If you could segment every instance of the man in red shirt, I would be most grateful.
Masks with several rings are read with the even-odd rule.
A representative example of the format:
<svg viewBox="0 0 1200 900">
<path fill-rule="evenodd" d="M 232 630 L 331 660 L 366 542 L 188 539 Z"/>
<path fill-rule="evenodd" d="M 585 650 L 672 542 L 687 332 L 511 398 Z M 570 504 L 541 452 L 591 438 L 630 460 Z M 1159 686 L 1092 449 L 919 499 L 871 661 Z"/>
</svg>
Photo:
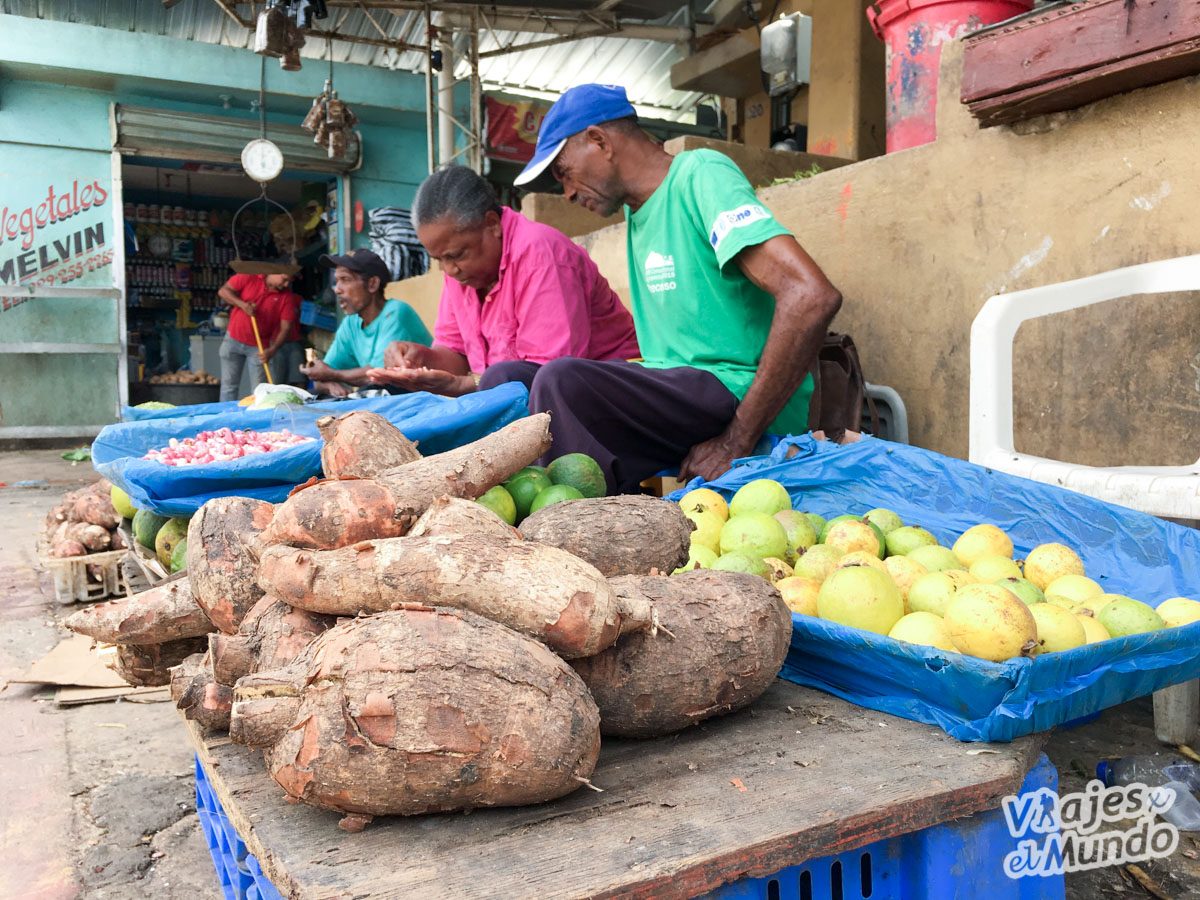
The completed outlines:
<svg viewBox="0 0 1200 900">
<path fill-rule="evenodd" d="M 300 306 L 303 298 L 291 291 L 268 292 L 261 302 L 258 312 L 258 319 L 265 352 L 259 356 L 264 365 L 269 365 L 273 381 L 278 384 L 292 384 L 302 386 L 307 383 L 307 378 L 298 370 L 303 362 L 303 349 L 299 322 Z M 278 323 L 273 337 L 269 338 L 267 331 L 273 322 Z"/>
<path fill-rule="evenodd" d="M 244 367 L 249 363 L 251 390 L 264 380 L 263 362 L 270 358 L 287 339 L 298 316 L 290 311 L 298 308 L 300 298 L 288 290 L 293 276 L 289 274 L 255 275 L 233 275 L 220 289 L 218 295 L 231 309 L 225 338 L 220 348 L 221 366 L 220 401 L 236 400 Z M 250 316 L 256 318 L 265 353 L 260 356 Z"/>
</svg>

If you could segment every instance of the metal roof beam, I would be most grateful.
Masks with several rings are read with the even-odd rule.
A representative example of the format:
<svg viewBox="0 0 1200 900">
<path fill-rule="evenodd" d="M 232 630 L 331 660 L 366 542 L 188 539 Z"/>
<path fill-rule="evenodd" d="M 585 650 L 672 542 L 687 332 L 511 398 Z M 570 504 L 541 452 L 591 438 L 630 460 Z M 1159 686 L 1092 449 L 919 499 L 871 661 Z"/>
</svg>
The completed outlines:
<svg viewBox="0 0 1200 900">
<path fill-rule="evenodd" d="M 380 47 L 403 51 L 427 53 L 427 48 L 423 45 L 412 44 L 398 39 L 380 38 L 340 33 L 309 28 L 305 30 L 305 36 L 323 39 L 331 39 L 348 43 Z M 256 28 L 254 22 L 239 15 L 236 10 L 236 4 L 228 0 L 212 0 L 216 5 L 229 17 L 246 29 L 252 31 Z M 383 31 L 372 17 L 371 22 L 378 30 Z M 420 5 L 412 5 L 412 9 L 420 9 Z M 356 2 L 348 5 L 357 6 L 363 5 Z"/>
<path fill-rule="evenodd" d="M 693 36 L 692 31 L 686 27 L 650 25 L 625 22 L 611 17 L 603 17 L 584 12 L 576 12 L 569 17 L 559 18 L 549 16 L 539 11 L 527 16 L 506 14 L 491 15 L 489 10 L 487 14 L 480 14 L 485 24 L 494 29 L 511 32 L 555 35 L 561 38 L 592 37 L 604 36 L 666 42 L 671 43 L 689 41 Z M 442 22 L 456 28 L 471 28 L 471 16 L 450 12 Z M 512 49 L 522 49 L 518 46 Z"/>
</svg>

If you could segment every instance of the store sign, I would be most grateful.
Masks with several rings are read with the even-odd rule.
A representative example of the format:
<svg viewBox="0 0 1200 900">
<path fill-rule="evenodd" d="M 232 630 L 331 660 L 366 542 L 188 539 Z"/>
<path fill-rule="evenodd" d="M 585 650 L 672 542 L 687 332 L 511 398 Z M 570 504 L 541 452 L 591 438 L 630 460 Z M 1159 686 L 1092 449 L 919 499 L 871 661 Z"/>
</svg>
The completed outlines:
<svg viewBox="0 0 1200 900">
<path fill-rule="evenodd" d="M 550 108 L 550 104 L 533 100 L 509 101 L 486 97 L 487 134 L 486 151 L 488 156 L 494 159 L 525 163 L 532 159 L 541 122 Z"/>
<path fill-rule="evenodd" d="M 113 234 L 111 182 L 106 176 L 94 177 L 80 171 L 46 175 L 36 171 L 23 173 L 24 177 L 4 179 L 0 196 L 0 294 L 5 286 L 111 286 L 113 282 L 112 266 L 114 242 L 122 236 Z M 17 298 L 3 298 L 0 309 L 8 309 Z"/>
</svg>

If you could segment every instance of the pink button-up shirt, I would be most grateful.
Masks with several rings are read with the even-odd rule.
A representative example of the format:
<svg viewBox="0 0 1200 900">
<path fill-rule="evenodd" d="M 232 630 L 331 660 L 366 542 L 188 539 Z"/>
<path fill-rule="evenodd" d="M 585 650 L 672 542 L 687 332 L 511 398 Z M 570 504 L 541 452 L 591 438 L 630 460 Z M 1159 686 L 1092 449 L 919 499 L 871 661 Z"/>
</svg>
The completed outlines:
<svg viewBox="0 0 1200 900">
<path fill-rule="evenodd" d="M 446 276 L 434 331 L 434 342 L 466 356 L 472 372 L 480 373 L 497 362 L 524 360 L 542 364 L 558 358 L 573 357 L 600 360 L 637 358 L 639 354 L 632 317 L 584 249 L 552 227 L 532 221 L 506 207 L 501 215 L 502 245 L 499 278 L 482 302 L 477 291 Z"/>
</svg>

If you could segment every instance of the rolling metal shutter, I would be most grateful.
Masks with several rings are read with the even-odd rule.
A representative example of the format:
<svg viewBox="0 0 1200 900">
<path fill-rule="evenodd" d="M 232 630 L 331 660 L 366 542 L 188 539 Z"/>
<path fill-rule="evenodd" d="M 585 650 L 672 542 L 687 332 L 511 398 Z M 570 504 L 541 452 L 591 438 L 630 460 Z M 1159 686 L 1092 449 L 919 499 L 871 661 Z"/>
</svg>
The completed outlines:
<svg viewBox="0 0 1200 900">
<path fill-rule="evenodd" d="M 175 111 L 123 105 L 116 105 L 117 151 L 127 155 L 240 165 L 241 152 L 246 143 L 259 136 L 259 124 L 256 120 L 199 115 Z M 313 142 L 313 137 L 299 126 L 267 125 L 266 134 L 283 152 L 285 169 L 333 173 L 352 171 L 359 163 L 361 148 L 357 134 L 351 135 L 344 158 L 329 160 L 325 148 Z"/>
</svg>

